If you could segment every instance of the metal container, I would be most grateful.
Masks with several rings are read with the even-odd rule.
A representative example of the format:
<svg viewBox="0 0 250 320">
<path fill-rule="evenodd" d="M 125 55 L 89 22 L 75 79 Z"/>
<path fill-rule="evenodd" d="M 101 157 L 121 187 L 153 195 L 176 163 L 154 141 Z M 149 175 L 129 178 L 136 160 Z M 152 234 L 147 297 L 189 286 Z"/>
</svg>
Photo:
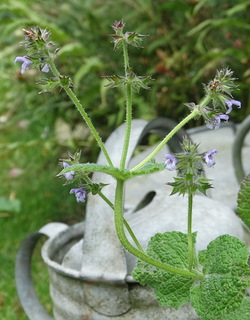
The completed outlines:
<svg viewBox="0 0 250 320">
<path fill-rule="evenodd" d="M 42 256 L 48 267 L 50 278 L 50 292 L 53 302 L 54 320 L 104 320 L 108 319 L 141 320 L 198 320 L 198 316 L 190 305 L 186 304 L 177 310 L 170 308 L 160 307 L 154 297 L 152 289 L 139 285 L 131 276 L 131 272 L 136 262 L 136 258 L 124 251 L 117 238 L 114 228 L 113 211 L 97 196 L 89 195 L 86 210 L 86 218 L 84 222 L 71 227 L 58 223 L 51 223 L 24 239 L 17 255 L 16 264 L 16 283 L 18 294 L 24 309 L 30 320 L 52 320 L 40 303 L 36 296 L 30 274 L 32 253 L 40 237 L 44 235 L 49 237 L 42 249 Z M 165 181 L 163 173 L 138 178 L 129 182 L 126 187 L 125 216 L 135 233 L 144 248 L 151 236 L 157 232 L 161 232 L 177 230 L 185 232 L 185 199 L 171 197 L 166 201 L 167 191 L 163 187 Z M 211 240 L 220 234 L 227 233 L 234 235 L 244 240 L 245 235 L 241 222 L 230 209 L 208 198 L 198 196 L 194 209 L 198 216 L 194 221 L 195 230 L 199 230 L 205 227 L 198 243 L 198 249 L 204 249 Z M 133 120 L 131 139 L 127 167 L 139 161 L 138 157 L 132 157 L 136 146 L 152 131 L 165 136 L 175 124 L 165 119 L 158 119 L 149 123 L 141 120 Z M 115 166 L 119 165 L 124 129 L 124 125 L 115 130 L 106 143 L 106 147 Z M 93 180 L 109 184 L 103 190 L 106 196 L 113 201 L 115 188 L 115 181 L 109 176 L 99 173 L 94 173 Z M 169 148 L 175 152 L 180 150 L 179 144 L 183 131 L 170 142 Z M 101 154 L 97 162 L 105 165 L 105 160 Z M 224 217 L 231 219 L 231 224 L 225 224 Z M 220 209 L 220 219 L 214 220 L 217 215 Z M 214 212 L 211 207 L 217 208 Z"/>
</svg>

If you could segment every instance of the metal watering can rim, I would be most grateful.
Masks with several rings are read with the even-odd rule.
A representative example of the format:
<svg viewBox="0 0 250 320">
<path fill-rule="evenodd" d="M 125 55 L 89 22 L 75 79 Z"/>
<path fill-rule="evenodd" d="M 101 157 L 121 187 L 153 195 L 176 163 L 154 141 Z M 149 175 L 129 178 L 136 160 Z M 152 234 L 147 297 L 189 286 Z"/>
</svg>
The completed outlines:
<svg viewBox="0 0 250 320">
<path fill-rule="evenodd" d="M 60 261 L 57 262 L 53 257 L 56 253 L 58 246 L 62 247 L 72 240 L 76 239 L 80 239 L 84 233 L 85 222 L 81 222 L 62 230 L 59 228 L 58 233 L 56 228 L 60 227 L 58 223 L 50 223 L 42 227 L 38 232 L 42 235 L 48 235 L 46 231 L 48 227 L 49 228 L 53 228 L 54 232 L 53 236 L 48 239 L 43 245 L 41 250 L 41 254 L 44 261 L 49 267 L 53 269 L 57 272 L 66 276 L 82 280 L 88 282 L 101 283 L 125 283 L 115 278 L 104 278 L 90 277 L 84 276 L 78 271 L 61 265 Z M 137 283 L 132 276 L 128 275 L 124 281 L 128 283 Z"/>
</svg>

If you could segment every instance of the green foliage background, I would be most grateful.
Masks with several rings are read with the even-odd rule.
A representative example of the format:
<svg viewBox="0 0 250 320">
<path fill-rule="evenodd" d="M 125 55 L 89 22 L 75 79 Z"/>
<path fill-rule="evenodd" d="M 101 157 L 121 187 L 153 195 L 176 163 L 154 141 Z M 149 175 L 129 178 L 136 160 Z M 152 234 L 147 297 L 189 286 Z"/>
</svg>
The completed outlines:
<svg viewBox="0 0 250 320">
<path fill-rule="evenodd" d="M 112 130 L 123 122 L 124 110 L 124 102 L 121 91 L 102 87 L 105 82 L 101 76 L 108 74 L 122 74 L 122 57 L 120 51 L 114 52 L 109 35 L 113 31 L 110 26 L 114 20 L 123 19 L 126 24 L 126 30 L 150 35 L 145 41 L 143 50 L 132 48 L 130 52 L 131 65 L 138 75 L 152 74 L 154 80 L 151 85 L 151 90 L 134 97 L 134 117 L 150 120 L 158 116 L 167 116 L 177 121 L 182 119 L 188 111 L 183 102 L 198 102 L 203 92 L 202 83 L 206 83 L 215 73 L 215 69 L 227 66 L 233 70 L 238 80 L 240 91 L 235 93 L 235 98 L 242 102 L 242 110 L 232 112 L 231 121 L 240 122 L 250 113 L 250 46 L 249 41 L 250 1 L 246 0 L 116 0 L 73 0 L 69 1 L 57 0 L 42 0 L 38 1 L 22 0 L 2 0 L 0 4 L 0 149 L 1 181 L 0 198 L 19 200 L 20 210 L 0 208 L 1 273 L 0 278 L 0 309 L 1 319 L 27 319 L 20 306 L 15 292 L 13 275 L 15 254 L 21 240 L 27 233 L 35 231 L 48 222 L 58 220 L 72 223 L 83 218 L 84 208 L 76 204 L 72 196 L 68 195 L 69 187 L 62 187 L 63 181 L 54 177 L 59 172 L 58 159 L 67 157 L 68 150 L 74 152 L 79 148 L 83 150 L 83 161 L 95 161 L 98 151 L 92 138 L 80 120 L 79 115 L 63 92 L 58 91 L 51 93 L 39 94 L 40 87 L 36 84 L 40 76 L 36 70 L 29 70 L 23 77 L 20 73 L 20 66 L 13 63 L 15 57 L 25 54 L 19 43 L 23 38 L 22 29 L 37 25 L 48 28 L 52 33 L 52 40 L 61 46 L 58 56 L 57 63 L 62 74 L 69 75 L 73 80 L 76 92 L 105 140 Z M 48 298 L 46 280 L 37 283 L 39 292 L 47 309 L 51 311 L 51 304 Z M 37 252 L 35 267 L 37 278 L 44 278 L 43 265 Z M 20 169 L 20 174 L 12 174 L 15 168 Z M 203 125 L 194 121 L 190 126 Z"/>
</svg>

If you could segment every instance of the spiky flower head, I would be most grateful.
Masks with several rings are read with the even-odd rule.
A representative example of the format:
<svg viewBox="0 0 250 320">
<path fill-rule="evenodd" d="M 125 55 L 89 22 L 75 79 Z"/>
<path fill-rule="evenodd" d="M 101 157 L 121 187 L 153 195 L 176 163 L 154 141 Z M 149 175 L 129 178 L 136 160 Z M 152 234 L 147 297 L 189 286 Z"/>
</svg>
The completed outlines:
<svg viewBox="0 0 250 320">
<path fill-rule="evenodd" d="M 231 112 L 234 105 L 241 109 L 241 102 L 233 98 L 232 92 L 237 86 L 235 83 L 236 78 L 233 77 L 233 72 L 227 68 L 222 70 L 218 70 L 216 74 L 214 79 L 208 83 L 208 85 L 204 86 L 206 95 L 200 104 L 188 103 L 186 104 L 192 111 L 196 109 L 197 113 L 197 117 L 203 116 L 206 126 L 211 129 L 218 129 L 222 121 L 229 121 L 229 113 Z"/>
<path fill-rule="evenodd" d="M 25 70 L 29 67 L 35 68 L 39 68 L 43 72 L 47 73 L 50 71 L 50 67 L 49 63 L 55 56 L 59 49 L 54 50 L 52 53 L 51 50 L 56 44 L 49 40 L 50 35 L 50 31 L 46 29 L 41 28 L 38 26 L 28 29 L 23 29 L 24 37 L 25 37 L 21 44 L 26 50 L 26 54 L 22 57 L 16 57 L 15 62 L 18 61 L 23 62 L 21 73 L 24 74 Z"/>
<path fill-rule="evenodd" d="M 124 33 L 123 31 L 125 24 L 122 19 L 119 21 L 115 21 L 112 25 L 112 27 L 115 32 L 115 34 L 111 34 L 110 36 L 112 37 L 114 45 L 114 48 L 115 50 L 120 48 L 123 44 L 123 42 L 125 42 L 129 45 L 131 45 L 138 48 L 142 46 L 143 38 L 147 36 L 147 35 L 140 34 L 135 32 L 126 32 Z"/>
<path fill-rule="evenodd" d="M 192 143 L 190 139 L 185 136 L 182 145 L 183 152 L 174 155 L 168 154 L 165 156 L 166 162 L 166 169 L 171 170 L 177 170 L 177 176 L 173 178 L 175 181 L 166 184 L 173 186 L 172 194 L 178 193 L 183 195 L 187 193 L 195 194 L 197 190 L 205 194 L 207 189 L 212 188 L 211 184 L 209 182 L 210 180 L 205 178 L 203 174 L 203 163 L 205 163 L 210 167 L 214 164 L 214 160 L 213 156 L 217 151 L 214 149 L 204 154 L 201 154 L 197 152 L 198 145 Z"/>
</svg>

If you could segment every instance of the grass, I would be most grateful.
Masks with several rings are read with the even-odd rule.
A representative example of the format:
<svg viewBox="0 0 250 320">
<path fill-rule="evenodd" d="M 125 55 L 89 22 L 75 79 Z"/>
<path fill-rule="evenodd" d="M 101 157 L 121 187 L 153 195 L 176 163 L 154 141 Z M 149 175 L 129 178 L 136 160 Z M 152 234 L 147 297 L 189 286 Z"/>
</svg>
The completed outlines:
<svg viewBox="0 0 250 320">
<path fill-rule="evenodd" d="M 4 152 L 1 148 L 1 187 L 0 196 L 7 198 L 14 198 L 20 200 L 21 208 L 19 212 L 13 212 L 6 210 L 0 210 L 0 222 L 1 226 L 0 239 L 1 246 L 0 251 L 0 259 L 1 263 L 0 276 L 0 312 L 2 320 L 27 320 L 16 293 L 14 277 L 14 269 L 15 257 L 19 246 L 24 237 L 30 233 L 38 230 L 45 224 L 54 221 L 60 221 L 71 224 L 80 221 L 83 217 L 83 207 L 76 203 L 74 196 L 68 195 L 70 186 L 63 186 L 63 179 L 56 178 L 56 174 L 61 170 L 58 164 L 58 159 L 65 155 L 61 148 L 54 146 L 48 149 L 44 146 L 52 141 L 49 139 L 38 143 L 34 146 L 21 148 Z M 47 269 L 42 260 L 40 253 L 41 243 L 35 251 L 32 266 L 32 271 L 36 288 L 40 299 L 47 310 L 51 313 L 52 307 L 49 292 L 48 278 Z M 5 141 L 0 141 L 3 143 L 15 139 L 20 141 L 23 138 L 17 130 L 13 136 L 14 129 L 11 133 L 3 129 L 4 133 Z M 14 167 L 21 168 L 22 174 L 14 178 L 9 176 L 10 169 Z M 29 134 L 34 140 L 35 133 L 31 131 Z"/>
</svg>

